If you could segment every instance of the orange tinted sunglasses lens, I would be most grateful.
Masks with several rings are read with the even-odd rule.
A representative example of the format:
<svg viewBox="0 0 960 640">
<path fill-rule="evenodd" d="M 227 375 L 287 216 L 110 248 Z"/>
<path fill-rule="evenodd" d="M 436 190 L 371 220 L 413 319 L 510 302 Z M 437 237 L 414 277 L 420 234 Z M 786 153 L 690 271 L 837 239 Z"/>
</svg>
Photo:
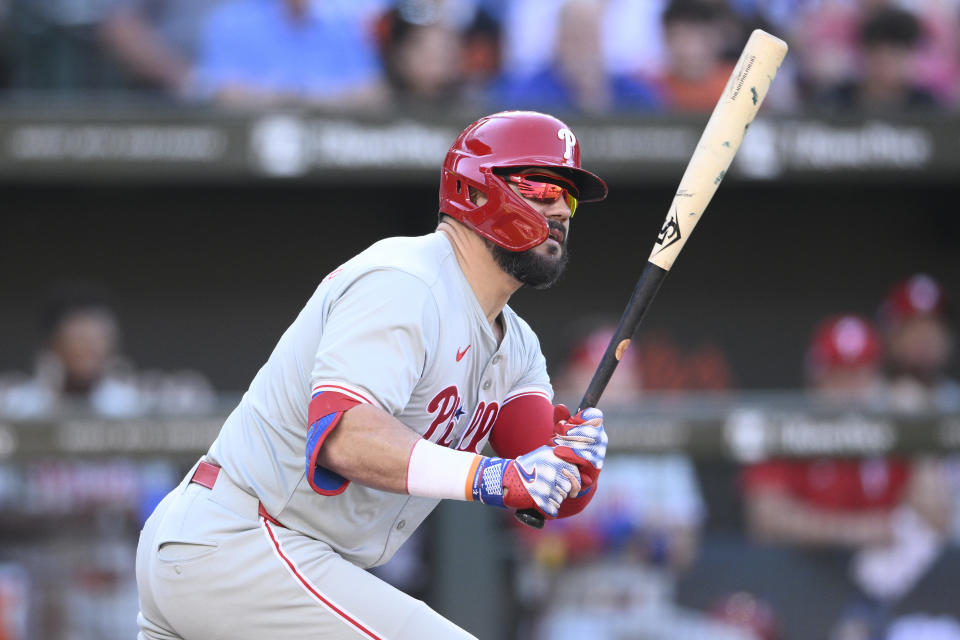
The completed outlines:
<svg viewBox="0 0 960 640">
<path fill-rule="evenodd" d="M 509 181 L 517 185 L 519 192 L 523 197 L 546 203 L 551 203 L 563 197 L 570 210 L 571 218 L 575 212 L 578 204 L 576 196 L 566 187 L 550 182 L 544 181 L 543 178 L 556 179 L 551 177 L 535 175 L 508 175 Z"/>
</svg>

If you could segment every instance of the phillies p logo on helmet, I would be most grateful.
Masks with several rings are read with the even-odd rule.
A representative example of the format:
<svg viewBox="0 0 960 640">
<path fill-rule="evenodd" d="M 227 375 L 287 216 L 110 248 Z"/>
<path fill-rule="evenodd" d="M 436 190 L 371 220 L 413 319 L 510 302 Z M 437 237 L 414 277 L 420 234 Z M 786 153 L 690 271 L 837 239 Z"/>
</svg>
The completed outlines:
<svg viewBox="0 0 960 640">
<path fill-rule="evenodd" d="M 563 140 L 565 146 L 563 154 L 563 158 L 566 163 L 573 163 L 573 154 L 576 143 L 576 138 L 571 129 L 563 128 L 558 131 L 557 136 L 559 139 Z"/>
</svg>

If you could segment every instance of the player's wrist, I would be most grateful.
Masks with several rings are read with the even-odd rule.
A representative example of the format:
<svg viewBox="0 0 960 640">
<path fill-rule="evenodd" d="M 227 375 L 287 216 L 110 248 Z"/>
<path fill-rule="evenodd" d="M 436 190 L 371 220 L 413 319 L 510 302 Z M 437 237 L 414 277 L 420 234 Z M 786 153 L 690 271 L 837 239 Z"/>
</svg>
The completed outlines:
<svg viewBox="0 0 960 640">
<path fill-rule="evenodd" d="M 414 445 L 408 464 L 406 483 L 407 494 L 416 496 L 443 499 L 474 501 L 474 486 L 478 468 L 486 458 L 475 453 L 453 450 L 422 439 Z"/>
<path fill-rule="evenodd" d="M 515 509 L 533 508 L 550 517 L 555 517 L 560 504 L 573 492 L 575 496 L 581 489 L 579 470 L 576 466 L 557 457 L 552 447 L 542 446 L 516 459 L 481 456 L 477 454 L 453 450 L 420 439 L 413 447 L 408 464 L 406 488 L 410 495 L 442 499 L 454 499 L 480 502 L 487 505 Z"/>
<path fill-rule="evenodd" d="M 421 439 L 415 444 L 409 460 L 406 483 L 407 493 L 416 496 L 481 502 L 486 505 L 506 508 L 504 482 L 504 477 L 512 460 L 495 457 L 486 457 L 473 453 L 454 450 Z"/>
</svg>

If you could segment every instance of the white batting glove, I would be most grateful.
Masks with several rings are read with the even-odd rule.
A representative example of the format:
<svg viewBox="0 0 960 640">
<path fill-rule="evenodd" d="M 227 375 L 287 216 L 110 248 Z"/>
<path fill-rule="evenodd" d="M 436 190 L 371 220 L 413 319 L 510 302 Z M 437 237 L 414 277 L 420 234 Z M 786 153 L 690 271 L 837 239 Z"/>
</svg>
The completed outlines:
<svg viewBox="0 0 960 640">
<path fill-rule="evenodd" d="M 553 441 L 556 446 L 568 448 L 578 457 L 598 471 L 602 469 L 608 442 L 608 438 L 604 428 L 602 412 L 596 408 L 588 408 L 571 417 L 565 407 L 560 404 L 555 412 L 555 435 Z M 578 464 L 580 463 L 562 452 L 558 452 L 564 459 Z"/>
<path fill-rule="evenodd" d="M 581 486 L 580 475 L 576 466 L 559 458 L 552 447 L 542 446 L 513 460 L 498 458 L 484 457 L 478 466 L 473 483 L 473 499 L 491 505 L 515 509 L 535 508 L 545 516 L 556 517 L 560 505 L 567 496 L 579 494 Z"/>
</svg>

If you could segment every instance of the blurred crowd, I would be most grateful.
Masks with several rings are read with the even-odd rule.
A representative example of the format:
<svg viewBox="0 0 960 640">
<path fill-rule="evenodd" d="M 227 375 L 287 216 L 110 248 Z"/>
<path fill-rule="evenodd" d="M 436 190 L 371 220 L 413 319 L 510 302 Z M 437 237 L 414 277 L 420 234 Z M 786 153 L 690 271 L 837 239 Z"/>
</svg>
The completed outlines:
<svg viewBox="0 0 960 640">
<path fill-rule="evenodd" d="M 137 531 L 159 501 L 176 483 L 183 472 L 177 463 L 158 454 L 141 459 L 115 457 L 100 459 L 57 455 L 52 441 L 50 456 L 0 462 L 0 534 L 5 541 L 0 550 L 0 640 L 18 640 L 43 637 L 123 638 L 136 636 L 137 595 L 133 574 Z M 103 418 L 119 421 L 135 418 L 201 416 L 216 410 L 215 391 L 205 376 L 194 370 L 165 371 L 139 368 L 124 352 L 121 321 L 106 288 L 91 282 L 63 282 L 47 292 L 38 310 L 33 366 L 27 371 L 16 370 L 0 355 L 0 420 L 48 421 Z"/>
<path fill-rule="evenodd" d="M 607 461 L 596 499 L 576 518 L 553 522 L 541 533 L 517 526 L 514 531 L 529 565 L 518 573 L 518 590 L 529 607 L 529 625 L 522 637 L 673 640 L 696 639 L 767 640 L 796 637 L 836 640 L 960 639 L 960 619 L 955 592 L 942 595 L 943 584 L 926 578 L 938 566 L 949 574 L 960 566 L 960 461 L 944 456 L 880 456 L 868 458 L 769 459 L 741 467 L 738 482 L 744 530 L 734 543 L 703 536 L 708 514 L 702 481 L 693 460 L 680 452 L 664 455 L 613 454 Z M 916 274 L 892 285 L 875 311 L 831 315 L 813 327 L 802 367 L 812 403 L 843 411 L 950 412 L 960 411 L 960 385 L 945 374 L 954 352 L 955 318 L 942 285 L 927 274 Z M 605 408 L 641 403 L 653 392 L 723 393 L 733 388 L 731 369 L 720 346 L 709 343 L 683 350 L 665 334 L 649 333 L 626 351 L 603 397 Z M 573 404 L 583 392 L 614 331 L 603 324 L 581 335 L 553 379 L 559 398 Z M 702 599 L 695 608 L 679 597 L 681 580 L 694 567 Z"/>
<path fill-rule="evenodd" d="M 960 571 L 960 459 L 946 455 L 768 459 L 740 467 L 735 474 L 742 527 L 733 543 L 707 531 L 710 501 L 700 465 L 683 452 L 639 455 L 615 452 L 607 460 L 597 496 L 579 517 L 551 522 L 542 532 L 512 524 L 518 568 L 513 588 L 519 600 L 520 637 L 671 640 L 778 640 L 796 637 L 797 630 L 825 640 L 960 640 L 960 619 L 955 592 L 943 590 L 943 573 Z M 28 637 L 42 625 L 26 616 L 52 607 L 80 637 L 128 637 L 133 624 L 132 541 L 145 515 L 178 477 L 180 471 L 168 461 L 50 459 L 0 465 L 0 512 L 10 516 L 5 530 L 17 541 L 0 553 L 0 613 L 9 638 Z M 891 285 L 875 309 L 834 313 L 812 327 L 804 360 L 793 365 L 803 371 L 810 402 L 834 411 L 960 412 L 960 384 L 947 375 L 955 353 L 956 315 L 946 291 L 934 277 L 919 272 Z M 215 408 L 213 388 L 200 373 L 143 371 L 123 355 L 120 321 L 105 290 L 88 283 L 73 283 L 51 290 L 41 312 L 34 370 L 0 373 L 0 417 L 35 421 L 65 414 L 127 418 L 205 414 Z M 654 395 L 726 394 L 736 389 L 735 375 L 719 340 L 680 342 L 664 331 L 646 331 L 625 353 L 603 395 L 605 410 L 641 405 Z M 583 318 L 564 360 L 551 372 L 558 400 L 575 407 L 614 332 L 607 319 Z M 422 535 L 380 571 L 384 578 L 418 596 L 429 591 L 431 559 Z M 686 579 L 699 583 L 700 599 L 682 596 Z M 20 539 L 15 521 L 41 537 Z M 65 579 L 58 592 L 49 590 L 52 575 Z M 52 551 L 40 543 L 68 534 Z M 77 541 L 87 540 L 84 553 L 78 553 Z"/>
<path fill-rule="evenodd" d="M 785 39 L 792 49 L 767 100 L 767 108 L 787 112 L 802 110 L 902 112 L 907 111 L 955 111 L 960 103 L 960 0 L 113 0 L 74 0 L 70 2 L 0 1 L 0 89 L 13 96 L 37 91 L 60 96 L 119 95 L 246 108 L 292 105 L 379 112 L 463 107 L 473 112 L 512 108 L 533 108 L 557 113 L 600 115 L 646 112 L 705 111 L 713 107 L 751 30 L 761 27 Z"/>
</svg>

